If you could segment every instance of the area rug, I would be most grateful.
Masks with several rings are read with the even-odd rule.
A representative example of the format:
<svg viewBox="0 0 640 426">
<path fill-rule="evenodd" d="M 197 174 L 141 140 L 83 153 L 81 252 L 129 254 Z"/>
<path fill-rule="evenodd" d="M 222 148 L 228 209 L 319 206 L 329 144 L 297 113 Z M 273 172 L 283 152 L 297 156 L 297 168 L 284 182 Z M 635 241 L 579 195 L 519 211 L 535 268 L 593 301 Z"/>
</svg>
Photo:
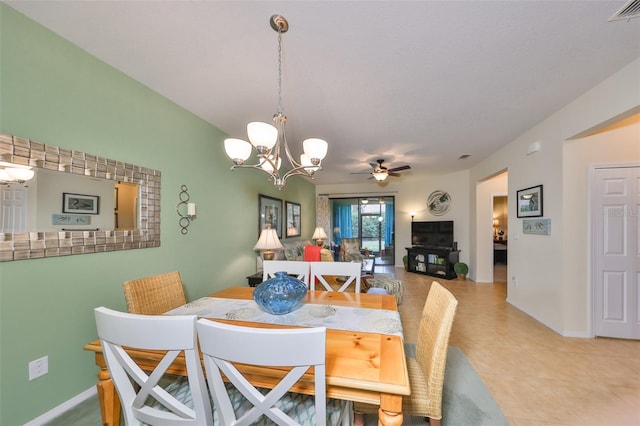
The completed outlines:
<svg viewBox="0 0 640 426">
<path fill-rule="evenodd" d="M 508 423 L 496 402 L 460 348 L 449 346 L 447 353 L 446 370 L 443 391 L 442 426 L 508 426 Z M 405 416 L 403 426 L 429 425 L 423 417 Z M 415 357 L 415 344 L 405 344 L 406 357 Z M 377 425 L 377 415 L 366 415 L 365 426 Z"/>
<path fill-rule="evenodd" d="M 443 426 L 509 426 L 496 402 L 460 348 L 449 346 L 447 354 L 446 370 L 443 393 Z M 56 419 L 48 423 L 47 426 L 101 426 L 99 407 L 96 395 L 88 400 Z M 424 418 L 406 416 L 402 425 L 409 426 L 428 425 Z M 366 415 L 365 426 L 377 425 L 377 415 Z M 405 344 L 405 351 L 408 356 L 415 356 L 415 344 Z"/>
</svg>

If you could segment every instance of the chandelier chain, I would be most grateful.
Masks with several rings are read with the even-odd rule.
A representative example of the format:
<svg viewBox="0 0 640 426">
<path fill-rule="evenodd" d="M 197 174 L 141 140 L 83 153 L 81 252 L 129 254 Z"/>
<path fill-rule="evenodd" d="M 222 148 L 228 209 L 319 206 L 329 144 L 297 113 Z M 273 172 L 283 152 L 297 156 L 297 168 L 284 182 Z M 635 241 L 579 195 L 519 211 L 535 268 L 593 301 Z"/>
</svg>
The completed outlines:
<svg viewBox="0 0 640 426">
<path fill-rule="evenodd" d="M 282 98 L 282 27 L 278 25 L 278 113 L 283 113 Z"/>
</svg>

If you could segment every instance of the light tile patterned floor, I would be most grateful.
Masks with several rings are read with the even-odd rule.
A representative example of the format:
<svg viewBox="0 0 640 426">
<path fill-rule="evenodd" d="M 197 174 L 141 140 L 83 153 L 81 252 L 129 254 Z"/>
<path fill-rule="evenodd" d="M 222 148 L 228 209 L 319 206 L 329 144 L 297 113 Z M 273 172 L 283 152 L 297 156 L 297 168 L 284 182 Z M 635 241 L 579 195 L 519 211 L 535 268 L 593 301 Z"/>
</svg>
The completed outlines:
<svg viewBox="0 0 640 426">
<path fill-rule="evenodd" d="M 493 395 L 512 426 L 590 426 L 640 426 L 640 342 L 605 338 L 589 339 L 567 338 L 561 336 L 506 302 L 506 283 L 477 284 L 472 281 L 437 280 L 457 297 L 459 305 L 449 344 L 461 348 Z M 405 272 L 402 268 L 394 268 L 395 275 L 404 282 L 404 302 L 400 308 L 406 341 L 415 342 L 419 317 L 430 285 L 435 278 L 418 274 Z M 376 273 L 391 272 L 380 270 L 376 269 Z"/>
</svg>

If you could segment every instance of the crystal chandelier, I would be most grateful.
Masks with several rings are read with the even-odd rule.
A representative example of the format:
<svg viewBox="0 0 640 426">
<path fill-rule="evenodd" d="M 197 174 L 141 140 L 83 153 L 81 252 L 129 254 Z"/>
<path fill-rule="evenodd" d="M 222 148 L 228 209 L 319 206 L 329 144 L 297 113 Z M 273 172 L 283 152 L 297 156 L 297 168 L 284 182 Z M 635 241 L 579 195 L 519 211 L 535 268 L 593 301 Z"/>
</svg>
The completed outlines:
<svg viewBox="0 0 640 426">
<path fill-rule="evenodd" d="M 321 162 L 327 154 L 328 145 L 325 140 L 314 138 L 303 140 L 303 154 L 301 154 L 299 162 L 294 159 L 290 151 L 286 137 L 285 126 L 287 119 L 282 108 L 282 34 L 288 31 L 288 21 L 280 15 L 273 15 L 270 20 L 270 25 L 278 34 L 278 110 L 273 117 L 274 125 L 262 122 L 250 122 L 247 126 L 247 135 L 250 143 L 241 139 L 231 138 L 225 139 L 224 143 L 226 154 L 233 160 L 234 164 L 230 169 L 243 168 L 253 168 L 267 173 L 275 186 L 281 189 L 286 185 L 286 181 L 289 177 L 298 175 L 313 178 L 316 171 L 321 170 Z M 258 162 L 254 164 L 243 164 L 252 154 L 252 146 L 256 149 Z M 284 155 L 291 166 L 289 170 L 281 174 L 280 169 Z"/>
</svg>

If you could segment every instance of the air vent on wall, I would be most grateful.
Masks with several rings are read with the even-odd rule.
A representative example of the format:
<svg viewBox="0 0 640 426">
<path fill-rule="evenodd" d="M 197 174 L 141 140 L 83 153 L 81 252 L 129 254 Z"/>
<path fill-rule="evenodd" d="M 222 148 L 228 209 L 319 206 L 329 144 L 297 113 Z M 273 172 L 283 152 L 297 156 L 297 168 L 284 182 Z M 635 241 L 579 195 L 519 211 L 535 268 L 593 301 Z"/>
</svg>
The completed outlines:
<svg viewBox="0 0 640 426">
<path fill-rule="evenodd" d="M 609 19 L 609 21 L 626 20 L 634 18 L 640 17 L 640 0 L 630 0 L 617 12 Z"/>
</svg>

